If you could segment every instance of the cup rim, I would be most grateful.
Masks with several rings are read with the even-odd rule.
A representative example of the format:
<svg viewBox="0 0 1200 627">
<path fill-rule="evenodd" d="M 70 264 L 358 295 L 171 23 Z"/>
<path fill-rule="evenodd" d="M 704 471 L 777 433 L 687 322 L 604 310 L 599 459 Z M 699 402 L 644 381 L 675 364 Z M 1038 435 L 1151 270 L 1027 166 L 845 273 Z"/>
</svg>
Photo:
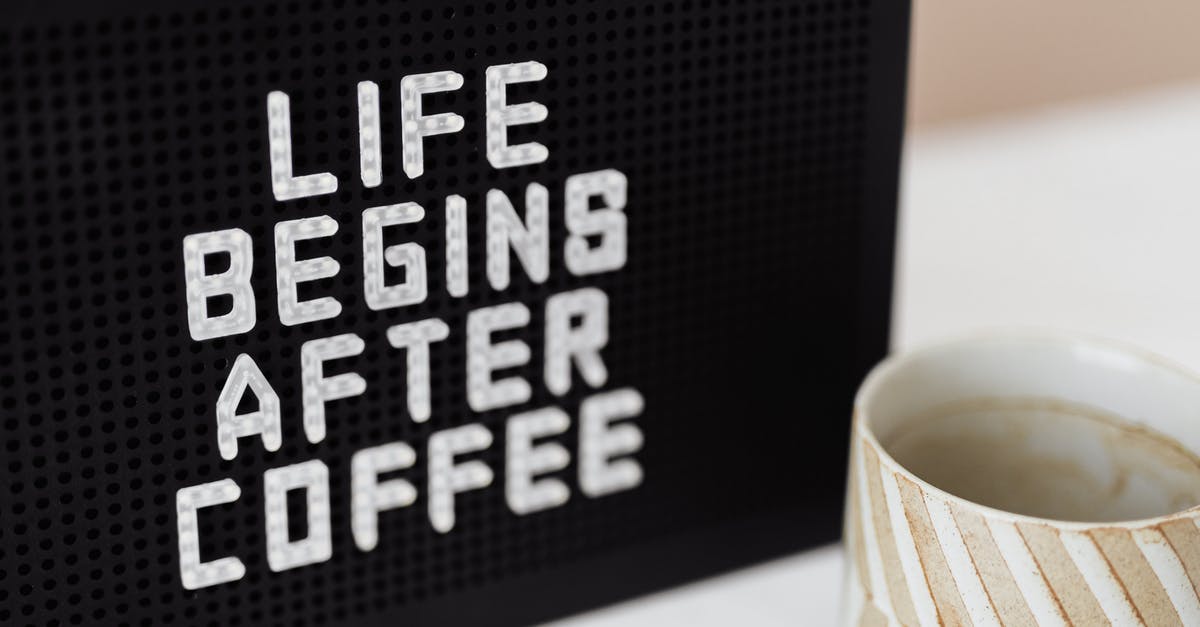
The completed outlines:
<svg viewBox="0 0 1200 627">
<path fill-rule="evenodd" d="M 1037 343 L 1067 350 L 1077 347 L 1106 351 L 1180 376 L 1200 387 L 1200 374 L 1173 360 L 1127 342 L 1104 337 L 1074 332 L 1016 329 L 1000 329 L 970 333 L 918 345 L 911 349 L 892 352 L 872 368 L 857 390 L 853 404 L 852 431 L 872 447 L 883 464 L 941 500 L 953 502 L 985 517 L 1009 522 L 1052 526 L 1059 529 L 1080 531 L 1101 528 L 1117 528 L 1134 529 L 1154 526 L 1182 518 L 1193 518 L 1200 509 L 1200 504 L 1177 512 L 1145 518 L 1117 521 L 1097 521 L 1093 522 L 1053 519 L 1012 512 L 985 505 L 950 493 L 923 479 L 895 460 L 878 439 L 873 429 L 869 428 L 866 401 L 888 377 L 911 362 L 957 348 L 999 343 Z"/>
</svg>

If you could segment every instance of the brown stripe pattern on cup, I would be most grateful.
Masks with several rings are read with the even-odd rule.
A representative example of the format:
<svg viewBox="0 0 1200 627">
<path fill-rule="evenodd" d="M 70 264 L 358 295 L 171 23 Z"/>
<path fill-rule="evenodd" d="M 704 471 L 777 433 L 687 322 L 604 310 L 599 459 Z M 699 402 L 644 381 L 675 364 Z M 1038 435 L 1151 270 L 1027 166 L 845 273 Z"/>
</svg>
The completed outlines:
<svg viewBox="0 0 1200 627">
<path fill-rule="evenodd" d="M 886 499 L 880 474 L 878 457 L 873 449 L 865 448 L 867 481 L 872 501 L 881 504 L 878 508 L 873 508 L 872 526 L 880 552 L 890 602 L 896 616 L 900 621 L 910 624 L 916 624 L 917 618 L 891 527 L 891 522 L 886 506 Z"/>
<path fill-rule="evenodd" d="M 1193 520 L 1185 519 L 1177 519 L 1161 525 L 1161 531 L 1173 550 L 1180 559 L 1195 593 L 1200 597 L 1200 532 Z"/>
<path fill-rule="evenodd" d="M 1123 625 L 1152 627 L 1200 625 L 1200 536 L 1195 509 L 1139 527 L 1116 525 L 1080 526 L 1002 516 L 926 488 L 876 449 L 871 439 L 862 437 L 856 424 L 850 471 L 846 526 L 847 566 L 857 572 L 848 580 L 863 591 L 861 607 L 850 608 L 849 625 L 923 626 L 990 625 L 1005 627 Z"/>
</svg>

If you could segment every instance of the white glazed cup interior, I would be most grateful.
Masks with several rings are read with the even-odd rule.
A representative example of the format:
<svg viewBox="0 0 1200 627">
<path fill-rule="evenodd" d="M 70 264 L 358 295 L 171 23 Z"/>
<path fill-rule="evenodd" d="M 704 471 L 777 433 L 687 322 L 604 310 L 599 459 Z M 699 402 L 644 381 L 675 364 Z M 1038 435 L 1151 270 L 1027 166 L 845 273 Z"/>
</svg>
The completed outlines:
<svg viewBox="0 0 1200 627">
<path fill-rule="evenodd" d="M 860 428 L 903 468 L 931 486 L 980 505 L 1020 515 L 1083 522 L 1102 522 L 1146 519 L 1178 512 L 1200 503 L 1200 389 L 1200 379 L 1163 359 L 1113 343 L 1072 337 L 996 335 L 955 341 L 890 358 L 872 372 L 855 399 Z"/>
</svg>

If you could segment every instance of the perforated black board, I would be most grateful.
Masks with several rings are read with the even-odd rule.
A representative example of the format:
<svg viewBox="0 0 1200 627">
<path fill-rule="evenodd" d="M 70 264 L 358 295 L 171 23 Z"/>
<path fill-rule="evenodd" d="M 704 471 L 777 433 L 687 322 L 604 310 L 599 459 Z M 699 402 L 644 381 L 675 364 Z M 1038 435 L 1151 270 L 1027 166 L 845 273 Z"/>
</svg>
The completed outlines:
<svg viewBox="0 0 1200 627">
<path fill-rule="evenodd" d="M 909 3 L 889 0 L 637 1 L 80 1 L 8 2 L 0 34 L 0 625 L 508 625 L 544 620 L 837 538 L 850 396 L 858 379 L 886 348 Z M 252 248 L 253 328 L 203 340 L 189 317 L 184 238 L 234 229 L 245 231 Z M 529 322 L 491 337 L 526 343 L 529 360 L 493 374 L 528 381 L 529 399 L 489 409 L 469 399 L 467 321 L 475 311 L 520 302 Z M 373 252 L 364 248 L 364 210 L 408 202 L 424 207 L 423 220 L 383 229 L 384 246 L 414 242 L 424 248 L 427 296 L 403 307 L 372 306 L 365 294 Z M 283 325 L 278 300 L 275 232 L 279 223 L 323 216 L 337 223 L 337 234 L 298 242 L 299 259 L 330 256 L 341 264 L 337 276 L 298 284 L 299 300 L 335 297 L 342 311 L 319 321 Z M 570 426 L 532 445 L 556 444 L 571 456 L 565 468 L 532 479 L 558 481 L 570 494 L 521 515 L 514 512 L 512 478 L 511 416 L 560 407 Z M 531 182 L 547 188 L 548 267 L 544 277 L 507 249 L 512 283 L 496 290 L 488 276 L 486 194 L 499 189 L 523 221 Z M 560 294 L 606 295 L 608 340 L 597 350 L 604 367 L 571 364 L 569 392 L 546 382 L 548 302 Z M 248 355 L 280 399 L 278 447 L 258 435 L 240 438 L 231 461 L 218 446 L 218 400 L 240 354 Z M 549 158 L 510 168 L 488 150 L 486 78 L 488 67 L 533 61 L 545 67 L 545 77 L 507 86 L 508 105 L 537 100 L 549 114 L 539 123 L 511 127 L 507 143 L 541 142 Z M 366 551 L 354 523 L 354 454 L 399 442 L 416 454 L 411 467 L 370 478 L 415 489 L 415 503 L 378 512 L 378 542 Z M 491 484 L 453 494 L 454 525 L 443 533 L 430 517 L 430 441 L 469 424 L 487 430 L 491 446 L 450 458 L 451 464 L 485 463 Z M 326 403 L 324 439 L 304 429 L 301 346 L 345 333 L 362 339 L 361 355 L 328 361 L 323 374 L 358 373 L 366 389 Z M 455 111 L 463 129 L 424 138 L 423 175 L 410 179 L 403 168 L 402 78 L 441 70 L 461 75 L 462 87 L 423 96 L 424 115 Z M 267 530 L 264 474 L 314 459 L 328 470 L 328 544 L 314 540 L 304 489 L 287 492 L 284 526 Z M 625 191 L 624 253 L 597 254 L 620 233 L 568 228 L 568 179 L 607 170 L 606 189 Z M 293 175 L 330 173 L 338 191 L 282 201 L 272 175 L 267 94 L 288 95 Z M 434 318 L 445 322 L 447 337 L 429 345 L 430 418 L 418 423 L 408 400 L 408 351 L 389 344 L 389 327 Z M 228 479 L 241 490 L 233 502 L 195 508 L 202 577 L 185 587 L 183 490 Z M 367 187 L 360 164 L 359 82 L 378 85 L 382 184 Z M 467 294 L 449 293 L 446 206 L 450 194 L 466 200 Z M 644 400 L 644 407 L 598 413 L 599 440 L 581 434 L 581 404 L 616 393 Z M 589 273 L 567 262 L 573 244 L 605 262 Z M 584 210 L 612 215 L 616 197 L 592 194 Z M 386 267 L 385 286 L 414 282 L 419 271 Z M 233 254 L 200 256 L 208 275 L 225 271 Z M 240 307 L 237 295 L 205 299 L 212 315 Z M 269 564 L 271 535 L 298 552 Z M 604 449 L 603 429 L 642 436 Z M 205 563 L 235 558 L 245 572 L 211 570 Z"/>
</svg>

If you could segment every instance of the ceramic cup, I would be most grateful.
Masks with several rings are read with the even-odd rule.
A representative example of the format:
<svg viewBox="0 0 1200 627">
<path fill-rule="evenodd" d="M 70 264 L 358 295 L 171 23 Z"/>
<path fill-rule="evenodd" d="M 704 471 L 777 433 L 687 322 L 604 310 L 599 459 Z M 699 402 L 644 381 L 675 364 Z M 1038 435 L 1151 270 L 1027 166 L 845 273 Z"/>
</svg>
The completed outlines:
<svg viewBox="0 0 1200 627">
<path fill-rule="evenodd" d="M 1187 371 L 1139 351 L 1095 340 L 1056 337 L 990 336 L 953 342 L 889 358 L 868 375 L 855 400 L 844 538 L 847 550 L 844 614 L 845 625 L 1080 625 L 1200 625 L 1200 456 L 1200 379 Z"/>
</svg>

